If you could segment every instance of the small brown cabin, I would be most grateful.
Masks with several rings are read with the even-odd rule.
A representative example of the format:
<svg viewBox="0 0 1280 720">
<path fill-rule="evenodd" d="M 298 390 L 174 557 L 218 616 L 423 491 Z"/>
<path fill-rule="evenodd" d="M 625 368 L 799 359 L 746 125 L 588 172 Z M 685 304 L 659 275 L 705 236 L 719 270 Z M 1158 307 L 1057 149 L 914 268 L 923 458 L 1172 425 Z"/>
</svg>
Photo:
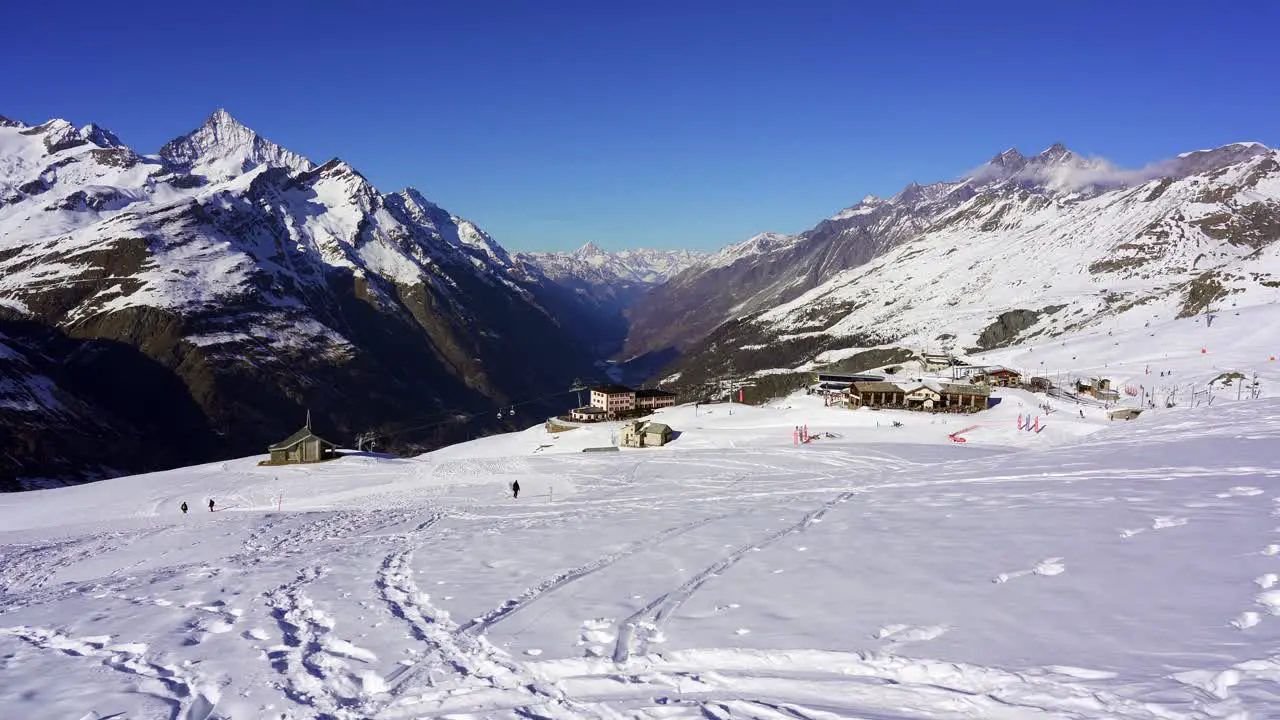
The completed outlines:
<svg viewBox="0 0 1280 720">
<path fill-rule="evenodd" d="M 270 464 L 285 464 L 319 462 L 337 458 L 336 445 L 315 435 L 309 424 L 283 441 L 269 447 L 270 459 Z"/>
</svg>

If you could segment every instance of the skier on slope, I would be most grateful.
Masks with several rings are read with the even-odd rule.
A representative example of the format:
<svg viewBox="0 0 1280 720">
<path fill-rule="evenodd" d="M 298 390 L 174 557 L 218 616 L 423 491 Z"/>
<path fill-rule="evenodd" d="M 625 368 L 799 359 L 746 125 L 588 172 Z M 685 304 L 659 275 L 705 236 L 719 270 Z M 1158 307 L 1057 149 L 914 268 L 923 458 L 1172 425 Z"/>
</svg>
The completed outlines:
<svg viewBox="0 0 1280 720">
<path fill-rule="evenodd" d="M 519 492 L 520 490 L 520 486 L 517 480 L 512 483 L 513 498 L 518 499 Z"/>
<path fill-rule="evenodd" d="M 180 507 L 181 510 L 184 515 L 188 513 L 188 507 L 187 502 L 183 501 Z"/>
<path fill-rule="evenodd" d="M 214 512 L 215 501 L 211 497 L 208 504 L 210 512 Z"/>
</svg>

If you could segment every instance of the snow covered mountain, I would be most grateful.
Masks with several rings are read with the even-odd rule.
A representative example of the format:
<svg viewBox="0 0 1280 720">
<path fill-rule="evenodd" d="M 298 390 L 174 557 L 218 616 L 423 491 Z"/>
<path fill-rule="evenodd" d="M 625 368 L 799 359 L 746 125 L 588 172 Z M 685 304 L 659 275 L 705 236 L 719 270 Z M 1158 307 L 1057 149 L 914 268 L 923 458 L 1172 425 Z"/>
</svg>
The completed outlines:
<svg viewBox="0 0 1280 720">
<path fill-rule="evenodd" d="M 159 155 L 170 167 L 217 181 L 232 178 L 260 166 L 281 167 L 296 171 L 311 170 L 314 166 L 309 160 L 269 141 L 242 125 L 223 109 L 217 109 L 202 126 L 189 134 L 171 141 L 160 149 Z"/>
<path fill-rule="evenodd" d="M 685 356 L 671 368 L 691 380 L 821 361 L 876 347 L 977 349 L 1057 335 L 1066 330 L 1134 323 L 1280 299 L 1280 154 L 1254 142 L 1189 153 L 1136 171 L 1121 170 L 1102 160 L 1084 158 L 1057 144 L 1032 158 L 1010 149 L 959 181 L 909 185 L 890 200 L 869 197 L 798 236 L 759 236 L 693 265 L 636 303 L 626 351 L 632 355 L 676 346 Z"/>
<path fill-rule="evenodd" d="M 219 110 L 199 129 L 168 144 L 155 156 L 140 155 L 102 129 L 55 120 L 33 128 L 7 119 L 0 128 L 0 337 L 1 355 L 0 421 L 27 434 L 30 452 L 0 452 L 0 477 L 76 475 L 84 466 L 120 470 L 164 466 L 166 452 L 128 454 L 122 441 L 112 453 L 91 444 L 56 455 L 38 451 L 46 437 L 96 416 L 116 434 L 174 447 L 185 462 L 250 451 L 289 435 L 310 408 L 318 425 L 345 444 L 357 430 L 380 429 L 390 442 L 440 442 L 458 431 L 440 423 L 455 414 L 540 398 L 591 372 L 591 352 L 572 320 L 586 310 L 564 290 L 511 257 L 481 229 L 429 202 L 413 189 L 384 194 L 337 158 L 319 166 L 260 137 Z M 406 435 L 402 428 L 426 425 L 435 426 Z M 474 423 L 460 432 L 484 430 Z"/>
<path fill-rule="evenodd" d="M 606 252 L 593 242 L 589 242 L 571 253 L 535 252 L 518 254 L 520 258 L 536 265 L 549 277 L 559 282 L 580 282 L 593 287 L 615 287 L 621 285 L 655 285 L 664 282 L 672 276 L 704 258 L 706 254 L 687 250 L 663 250 L 643 249 Z"/>
<path fill-rule="evenodd" d="M 610 357 L 620 349 L 628 331 L 627 311 L 645 294 L 677 273 L 705 257 L 703 253 L 685 250 L 656 250 L 644 249 L 607 252 L 594 243 L 590 242 L 570 253 L 538 252 L 516 254 L 516 261 L 533 269 L 569 292 L 577 303 L 591 308 L 587 320 L 596 354 L 601 357 Z"/>
</svg>

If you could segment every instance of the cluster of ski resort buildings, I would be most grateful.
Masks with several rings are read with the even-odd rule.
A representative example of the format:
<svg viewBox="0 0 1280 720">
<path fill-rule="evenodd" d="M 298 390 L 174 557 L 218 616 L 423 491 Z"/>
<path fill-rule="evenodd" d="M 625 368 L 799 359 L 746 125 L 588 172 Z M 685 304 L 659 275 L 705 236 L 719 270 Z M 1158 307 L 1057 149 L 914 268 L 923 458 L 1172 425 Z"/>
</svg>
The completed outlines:
<svg viewBox="0 0 1280 720">
<path fill-rule="evenodd" d="M 850 408 L 900 409 L 934 412 L 976 412 L 992 406 L 992 389 L 998 387 L 1020 388 L 1049 394 L 1065 399 L 1107 406 L 1121 397 L 1106 378 L 1073 379 L 1066 388 L 1046 377 L 1025 377 L 1022 373 L 1006 367 L 966 365 L 956 359 L 945 356 L 923 355 L 918 361 L 926 376 L 908 378 L 890 374 L 851 374 L 819 371 L 809 392 L 824 395 L 827 405 L 838 405 Z"/>
<path fill-rule="evenodd" d="M 1108 406 L 1121 395 L 1105 378 L 1075 379 L 1061 387 L 1045 377 L 1024 377 L 1022 373 L 1006 367 L 969 365 L 949 356 L 923 353 L 908 367 L 892 366 L 871 375 L 816 371 L 807 392 L 824 396 L 826 405 L 851 408 L 896 409 L 938 413 L 973 413 L 993 406 L 992 392 L 995 387 L 1016 387 L 1049 394 L 1059 398 Z M 627 421 L 616 440 L 616 447 L 655 447 L 665 445 L 678 435 L 669 425 L 643 418 L 660 409 L 676 405 L 677 394 L 654 388 L 633 389 L 616 383 L 589 387 L 589 404 L 571 410 L 566 416 L 548 419 L 547 430 L 557 432 L 573 429 L 583 423 Z M 269 447 L 270 459 L 262 462 L 271 465 L 318 462 L 338 457 L 337 446 L 312 432 L 309 415 L 305 426 L 283 441 Z M 1130 419 L 1142 410 L 1118 408 L 1112 411 L 1113 418 Z"/>
<path fill-rule="evenodd" d="M 863 407 L 874 408 L 923 410 L 937 412 L 975 412 L 988 408 L 990 401 L 991 391 L 989 387 L 969 382 L 949 382 L 928 378 L 908 380 L 890 380 L 877 376 L 820 373 L 816 390 L 825 396 L 828 405 L 843 405 L 852 409 Z"/>
<path fill-rule="evenodd" d="M 573 409 L 568 416 L 570 420 L 580 422 L 612 421 L 631 418 L 651 413 L 655 410 L 673 406 L 677 396 L 673 393 L 655 389 L 634 389 L 615 384 L 590 387 L 590 400 L 588 405 Z"/>
</svg>

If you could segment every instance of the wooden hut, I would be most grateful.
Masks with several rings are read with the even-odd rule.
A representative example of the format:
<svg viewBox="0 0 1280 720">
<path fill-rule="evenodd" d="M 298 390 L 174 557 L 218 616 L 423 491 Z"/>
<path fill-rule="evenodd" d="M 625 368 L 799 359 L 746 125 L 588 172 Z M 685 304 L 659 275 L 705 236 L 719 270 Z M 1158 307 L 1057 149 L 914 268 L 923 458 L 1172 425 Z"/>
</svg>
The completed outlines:
<svg viewBox="0 0 1280 720">
<path fill-rule="evenodd" d="M 270 464 L 286 464 L 319 462 L 337 458 L 336 445 L 316 435 L 311 428 L 310 415 L 308 412 L 306 426 L 279 443 L 269 446 Z"/>
</svg>

